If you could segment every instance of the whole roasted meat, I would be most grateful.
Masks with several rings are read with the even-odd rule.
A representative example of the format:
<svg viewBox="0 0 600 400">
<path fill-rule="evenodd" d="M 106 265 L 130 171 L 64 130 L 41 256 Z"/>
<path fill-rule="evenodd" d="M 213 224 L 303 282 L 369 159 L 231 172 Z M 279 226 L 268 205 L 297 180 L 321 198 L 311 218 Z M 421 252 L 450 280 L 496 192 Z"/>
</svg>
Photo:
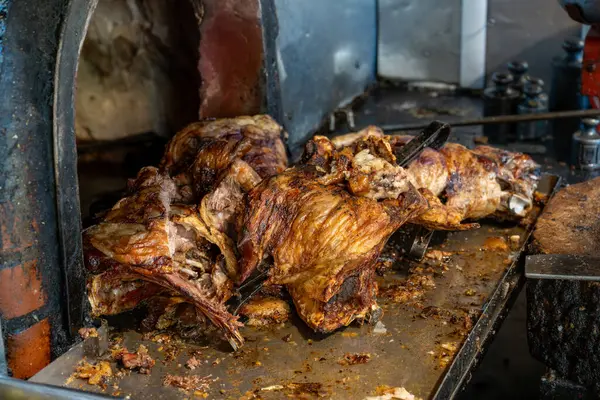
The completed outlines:
<svg viewBox="0 0 600 400">
<path fill-rule="evenodd" d="M 404 223 L 424 210 L 426 202 L 414 187 L 403 169 L 393 164 L 394 158 L 388 143 L 375 138 L 364 138 L 364 148 L 356 152 L 348 150 L 338 152 L 330 141 L 322 136 L 309 142 L 301 164 L 264 181 L 248 193 L 241 221 L 238 247 L 240 254 L 240 281 L 246 279 L 260 266 L 270 268 L 267 284 L 285 285 L 291 296 L 300 317 L 313 329 L 320 332 L 330 332 L 357 319 L 363 319 L 378 308 L 375 297 L 377 289 L 374 279 L 377 258 L 389 237 Z"/>
<path fill-rule="evenodd" d="M 435 229 L 469 229 L 478 225 L 474 220 L 487 217 L 515 219 L 525 217 L 531 208 L 538 179 L 537 166 L 528 156 L 482 146 L 472 150 L 450 143 L 439 151 L 427 149 L 406 169 L 399 167 L 394 153 L 411 139 L 407 136 L 386 136 L 375 127 L 331 140 L 318 135 L 308 142 L 300 164 L 288 169 L 280 126 L 266 115 L 199 122 L 184 129 L 171 140 L 159 168 L 145 167 L 129 185 L 128 194 L 106 213 L 102 221 L 84 232 L 85 265 L 91 274 L 87 288 L 94 315 L 111 315 L 145 304 L 159 315 L 145 319 L 159 328 L 173 325 L 175 320 L 188 327 L 204 326 L 205 321 L 220 329 L 235 349 L 243 344 L 238 321 L 224 306 L 236 288 L 259 270 L 269 270 L 262 302 L 244 308 L 253 321 L 281 321 L 287 314 L 284 301 L 269 296 L 287 290 L 300 317 L 315 331 L 328 332 L 378 313 L 374 275 L 378 257 L 388 238 L 407 221 Z M 267 307 L 279 308 L 272 314 Z"/>
<path fill-rule="evenodd" d="M 136 180 L 130 184 L 128 196 L 118 202 L 99 224 L 91 227 L 84 234 L 85 258 L 86 266 L 92 274 L 88 285 L 89 297 L 94 315 L 109 315 L 129 310 L 150 299 L 168 297 L 179 298 L 194 305 L 199 312 L 223 331 L 234 349 L 242 345 L 243 339 L 238 330 L 240 323 L 226 309 L 224 303 L 232 294 L 233 282 L 238 280 L 238 271 L 234 224 L 243 195 L 265 177 L 283 171 L 287 162 L 281 139 L 281 127 L 266 115 L 197 123 L 186 128 L 171 140 L 160 168 L 148 167 L 141 170 Z"/>
<path fill-rule="evenodd" d="M 519 219 L 524 217 L 531 211 L 533 204 L 533 195 L 539 180 L 539 166 L 526 154 L 510 152 L 486 146 L 478 146 L 472 151 L 459 144 L 447 143 L 440 151 L 425 149 L 418 158 L 409 165 L 408 170 L 411 181 L 429 202 L 428 210 L 410 221 L 433 230 L 464 230 L 478 227 L 477 222 L 467 222 L 489 217 L 499 219 Z M 363 137 L 376 137 L 389 142 L 391 147 L 395 150 L 400 148 L 411 140 L 413 136 L 385 136 L 379 128 L 369 127 L 360 132 L 337 137 L 332 140 L 337 149 L 356 148 Z"/>
</svg>

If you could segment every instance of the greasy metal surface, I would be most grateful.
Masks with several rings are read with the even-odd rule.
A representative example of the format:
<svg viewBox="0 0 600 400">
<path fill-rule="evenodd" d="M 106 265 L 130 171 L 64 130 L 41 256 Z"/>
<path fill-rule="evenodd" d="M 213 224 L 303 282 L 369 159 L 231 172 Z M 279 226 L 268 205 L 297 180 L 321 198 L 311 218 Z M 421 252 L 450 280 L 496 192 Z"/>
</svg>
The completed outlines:
<svg viewBox="0 0 600 400">
<path fill-rule="evenodd" d="M 418 261 L 422 260 L 425 255 L 427 251 L 432 238 L 436 231 L 432 231 L 420 226 L 415 226 L 414 233 L 414 239 L 410 248 L 408 252 L 407 256 L 411 259 Z"/>
<path fill-rule="evenodd" d="M 371 124 L 381 127 L 393 127 L 393 125 L 406 125 L 417 126 L 421 129 L 434 119 L 449 123 L 452 127 L 451 135 L 449 140 L 463 144 L 472 143 L 471 137 L 481 134 L 482 130 L 481 126 L 460 127 L 453 127 L 454 122 L 466 119 L 479 119 L 482 115 L 482 103 L 480 97 L 460 96 L 450 92 L 430 91 L 407 91 L 402 88 L 381 86 L 370 91 L 362 106 L 354 111 L 354 115 L 357 128 L 361 128 Z M 342 125 L 334 134 L 340 134 L 350 131 L 346 125 Z"/>
<path fill-rule="evenodd" d="M 82 343 L 83 349 L 84 356 L 93 358 L 102 356 L 108 352 L 109 348 L 109 335 L 108 331 L 109 329 L 107 321 L 103 319 L 101 322 L 101 326 L 97 328 L 97 335 L 88 338 Z"/>
<path fill-rule="evenodd" d="M 46 385 L 32 383 L 21 380 L 0 376 L 0 399 L 7 400 L 97 400 L 105 400 L 110 397 L 103 395 L 88 393 L 78 390 L 69 389 Z"/>
<path fill-rule="evenodd" d="M 377 33 L 375 0 L 346 0 L 330 1 L 308 0 L 274 0 L 278 19 L 279 31 L 277 42 L 277 50 L 283 112 L 283 124 L 289 134 L 288 145 L 293 157 L 299 156 L 305 142 L 319 126 L 326 115 L 364 92 L 367 86 L 375 81 L 375 46 Z"/>
<path fill-rule="evenodd" d="M 379 0 L 378 16 L 379 20 L 378 49 L 378 76 L 391 79 L 437 81 L 453 83 L 458 83 L 460 78 L 461 40 L 461 0 Z"/>
<path fill-rule="evenodd" d="M 210 376 L 218 380 L 209 385 L 208 398 L 238 398 L 248 391 L 255 391 L 264 399 L 278 399 L 285 395 L 280 390 L 260 391 L 265 387 L 309 382 L 321 384 L 327 399 L 361 399 L 373 393 L 378 385 L 402 386 L 414 394 L 424 398 L 446 399 L 455 395 L 480 357 L 523 279 L 522 268 L 517 260 L 531 229 L 509 224 L 484 223 L 479 230 L 452 233 L 430 248 L 451 252 L 446 271 L 440 266 L 435 267 L 434 280 L 436 287 L 425 291 L 425 296 L 414 304 L 399 304 L 380 296 L 379 301 L 384 310 L 382 321 L 387 331 L 383 334 L 374 332 L 372 325 L 352 326 L 327 336 L 312 334 L 297 317 L 281 326 L 267 329 L 244 328 L 242 332 L 247 341 L 242 350 L 232 353 L 225 344 L 202 347 L 192 344 L 179 344 L 182 349 L 175 361 L 165 361 L 164 345 L 143 339 L 138 332 L 124 331 L 124 345 L 132 351 L 142 342 L 158 360 L 150 375 L 130 374 L 116 381 L 118 389 L 108 386 L 107 393 L 117 392 L 148 400 L 187 397 L 186 393 L 161 385 L 165 374 Z M 78 345 L 35 376 L 32 381 L 63 385 L 82 357 L 82 346 Z M 467 338 L 456 333 L 462 327 L 443 318 L 421 317 L 424 307 L 435 306 L 455 315 L 470 313 L 480 315 Z M 493 250 L 486 246 L 486 240 L 491 237 L 509 238 L 519 234 L 519 245 L 505 251 Z M 387 273 L 380 283 L 382 289 L 404 282 L 408 267 L 407 262 L 400 262 L 400 270 Z M 346 353 L 370 353 L 371 359 L 367 364 L 350 366 L 338 364 Z M 200 349 L 202 366 L 192 371 L 184 367 L 192 349 Z M 445 346 L 458 345 L 458 352 L 453 362 L 444 365 L 440 358 Z M 552 177 L 546 177 L 542 189 L 550 191 L 556 182 Z M 76 379 L 70 386 L 98 390 Z M 291 334 L 288 342 L 282 339 Z"/>
<path fill-rule="evenodd" d="M 521 236 L 520 253 L 514 257 L 512 264 L 497 284 L 493 292 L 487 299 L 483 307 L 481 315 L 457 354 L 449 370 L 437 390 L 434 398 L 443 399 L 452 398 L 459 393 L 471 376 L 471 371 L 480 360 L 483 351 L 490 343 L 501 322 L 506 316 L 520 289 L 524 282 L 524 277 L 522 263 L 523 253 L 531 235 L 533 226 L 526 228 L 525 234 Z M 538 186 L 538 191 L 547 194 L 549 199 L 560 188 L 560 177 L 546 174 Z M 536 209 L 536 219 L 543 210 Z"/>
<path fill-rule="evenodd" d="M 596 117 L 600 114 L 599 110 L 589 109 L 591 110 L 577 110 L 559 111 L 531 114 L 509 115 L 490 116 L 476 119 L 460 120 L 452 122 L 453 127 L 473 126 L 484 125 L 491 125 L 518 122 L 563 119 L 577 117 Z M 382 125 L 381 129 L 386 132 L 402 130 L 413 130 L 424 129 L 429 124 L 401 124 L 393 125 Z"/>
<path fill-rule="evenodd" d="M 531 255 L 526 257 L 525 270 L 525 277 L 533 279 L 553 279 L 576 280 L 600 281 L 600 257 L 580 255 L 558 254 L 541 254 L 537 255 Z"/>
</svg>

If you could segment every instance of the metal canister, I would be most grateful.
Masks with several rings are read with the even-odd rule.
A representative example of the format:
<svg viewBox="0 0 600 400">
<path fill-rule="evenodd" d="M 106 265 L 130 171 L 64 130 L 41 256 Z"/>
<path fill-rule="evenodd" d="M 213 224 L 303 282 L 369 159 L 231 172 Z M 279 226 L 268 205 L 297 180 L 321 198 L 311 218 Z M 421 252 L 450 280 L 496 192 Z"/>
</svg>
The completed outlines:
<svg viewBox="0 0 600 400">
<path fill-rule="evenodd" d="M 513 115 L 520 98 L 520 94 L 509 86 L 513 81 L 513 76 L 509 73 L 497 73 L 493 74 L 492 78 L 493 86 L 485 89 L 483 94 L 484 106 L 484 117 L 503 115 Z M 493 125 L 486 125 L 483 127 L 485 136 L 487 136 L 490 143 L 506 143 L 512 138 L 511 129 L 509 124 L 497 124 Z"/>
<path fill-rule="evenodd" d="M 544 113 L 548 111 L 548 98 L 543 89 L 544 82 L 539 78 L 529 77 L 524 87 L 524 98 L 518 106 L 518 114 L 523 114 Z M 547 136 L 548 120 L 521 122 L 517 124 L 517 140 L 537 140 Z"/>
<path fill-rule="evenodd" d="M 524 94 L 524 88 L 526 81 L 527 73 L 529 69 L 528 63 L 525 61 L 511 61 L 507 66 L 509 71 L 513 77 L 513 81 L 510 85 L 511 88 L 518 92 L 523 96 Z M 516 108 L 515 111 L 516 114 Z"/>
<path fill-rule="evenodd" d="M 525 87 L 523 95 L 523 99 L 526 99 L 528 97 L 527 90 L 527 85 L 536 86 L 540 88 L 539 92 L 535 95 L 536 99 L 545 107 L 545 112 L 547 112 L 549 105 L 549 98 L 546 92 L 544 91 L 545 83 L 542 79 L 532 76 L 526 76 Z"/>
<path fill-rule="evenodd" d="M 582 128 L 573 134 L 573 164 L 584 170 L 595 170 L 600 168 L 600 136 L 597 131 L 597 128 L 599 123 L 598 119 L 584 119 L 582 122 Z"/>
<path fill-rule="evenodd" d="M 580 109 L 585 108 L 581 91 L 581 81 L 583 50 L 584 42 L 578 38 L 569 38 L 564 41 L 563 46 L 565 53 L 562 57 L 556 57 L 553 61 L 553 78 L 552 87 L 549 100 L 549 111 L 563 111 Z M 580 125 L 580 119 L 576 118 L 570 118 L 566 119 L 556 119 L 551 122 L 551 128 L 555 149 L 555 155 L 558 161 L 567 161 L 571 153 L 571 133 L 579 129 Z"/>
</svg>

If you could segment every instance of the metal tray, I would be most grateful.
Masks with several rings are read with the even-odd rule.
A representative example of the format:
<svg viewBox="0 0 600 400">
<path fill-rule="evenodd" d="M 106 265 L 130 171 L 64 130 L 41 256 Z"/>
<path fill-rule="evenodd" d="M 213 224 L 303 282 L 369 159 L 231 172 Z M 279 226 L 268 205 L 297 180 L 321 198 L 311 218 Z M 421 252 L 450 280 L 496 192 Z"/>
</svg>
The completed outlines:
<svg viewBox="0 0 600 400">
<path fill-rule="evenodd" d="M 396 285 L 405 282 L 409 267 L 415 268 L 414 263 L 400 261 L 398 270 L 390 271 L 380 279 L 381 295 L 378 301 L 385 312 L 381 320 L 388 332 L 376 334 L 372 325 L 355 325 L 326 336 L 313 334 L 297 317 L 281 326 L 264 329 L 244 327 L 242 331 L 247 344 L 235 354 L 224 345 L 200 347 L 197 343 L 179 343 L 179 356 L 171 361 L 165 361 L 164 345 L 143 339 L 140 333 L 130 330 L 120 332 L 128 349 L 135 350 L 140 343 L 146 345 L 157 362 L 149 376 L 134 372 L 112 382 L 104 390 L 77 379 L 69 383 L 70 387 L 110 394 L 130 395 L 134 399 L 152 400 L 156 399 L 189 398 L 199 395 L 212 399 L 231 399 L 250 398 L 273 399 L 292 397 L 300 398 L 361 399 L 376 393 L 380 386 L 402 387 L 421 399 L 447 399 L 455 397 L 467 381 L 476 364 L 482 356 L 524 282 L 522 256 L 537 217 L 543 208 L 537 207 L 528 226 L 484 221 L 478 230 L 448 233 L 443 240 L 434 240 L 430 248 L 453 253 L 442 265 L 427 259 L 419 265 L 432 271 L 435 288 L 427 289 L 423 297 L 398 303 L 385 296 Z M 83 346 L 79 344 L 34 376 L 32 381 L 63 386 L 83 356 Z M 177 375 L 211 375 L 212 383 L 205 393 L 187 393 L 161 384 L 166 373 Z M 545 174 L 538 191 L 550 197 L 558 185 L 559 177 Z M 369 353 L 371 358 L 367 363 L 354 365 L 339 364 L 346 354 Z M 510 249 L 500 250 L 491 248 L 489 238 L 502 237 L 510 244 L 509 238 L 516 235 L 520 238 Z M 194 348 L 201 352 L 202 366 L 193 370 L 186 369 L 185 364 Z M 465 326 L 469 313 L 472 317 L 472 325 Z"/>
</svg>

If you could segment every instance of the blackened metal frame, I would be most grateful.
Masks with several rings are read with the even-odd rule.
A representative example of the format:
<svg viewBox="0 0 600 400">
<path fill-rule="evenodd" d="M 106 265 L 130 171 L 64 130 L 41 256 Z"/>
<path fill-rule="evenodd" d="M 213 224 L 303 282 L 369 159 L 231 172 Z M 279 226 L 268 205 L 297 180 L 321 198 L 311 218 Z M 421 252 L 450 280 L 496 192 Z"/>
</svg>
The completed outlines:
<svg viewBox="0 0 600 400">
<path fill-rule="evenodd" d="M 81 224 L 77 169 L 77 154 L 75 138 L 75 114 L 74 110 L 77 66 L 85 35 L 98 0 L 70 1 L 61 35 L 57 54 L 53 113 L 54 169 L 56 186 L 58 231 L 65 286 L 64 300 L 67 305 L 67 322 L 71 336 L 76 335 L 76 330 L 83 325 L 87 301 L 85 293 L 85 278 L 82 255 Z"/>
</svg>

